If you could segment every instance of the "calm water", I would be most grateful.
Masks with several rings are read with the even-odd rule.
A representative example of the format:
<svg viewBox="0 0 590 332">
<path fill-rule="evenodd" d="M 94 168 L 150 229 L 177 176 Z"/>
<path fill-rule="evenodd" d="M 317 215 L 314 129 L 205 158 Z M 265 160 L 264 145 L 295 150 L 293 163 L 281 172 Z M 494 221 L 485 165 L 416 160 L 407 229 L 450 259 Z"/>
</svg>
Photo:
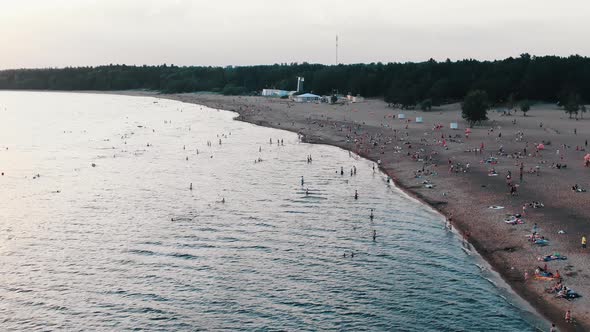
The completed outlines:
<svg viewBox="0 0 590 332">
<path fill-rule="evenodd" d="M 0 178 L 0 330 L 242 330 L 533 331 L 538 321 L 509 294 L 485 278 L 495 278 L 475 265 L 479 259 L 467 255 L 454 235 L 443 230 L 442 217 L 388 185 L 383 174 L 372 172 L 372 164 L 337 148 L 299 143 L 295 134 L 232 121 L 234 114 L 176 102 L 149 98 L 84 94 L 17 92 L 0 92 L 0 170 L 6 174 Z M 375 220 L 369 220 L 369 208 L 375 208 Z M 351 166 L 357 166 L 357 176 L 349 176 Z M 284 146 L 276 146 L 276 139 L 284 139 Z M 377 231 L 377 241 L 372 240 L 373 229 Z M 344 166 L 345 176 L 339 175 L 340 166 Z M 353 198 L 355 189 L 359 191 L 359 200 Z M 305 162 L 310 153 L 314 163 Z"/>
</svg>

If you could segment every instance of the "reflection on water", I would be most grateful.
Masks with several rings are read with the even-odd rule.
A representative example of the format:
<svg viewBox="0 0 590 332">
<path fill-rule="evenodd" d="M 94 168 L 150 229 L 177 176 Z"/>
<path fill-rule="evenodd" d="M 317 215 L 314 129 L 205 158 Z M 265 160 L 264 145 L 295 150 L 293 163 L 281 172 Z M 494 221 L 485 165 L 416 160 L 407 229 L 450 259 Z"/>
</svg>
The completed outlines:
<svg viewBox="0 0 590 332">
<path fill-rule="evenodd" d="M 481 331 L 534 330 L 526 313 L 503 299 L 501 291 L 483 277 L 473 258 L 465 255 L 453 235 L 443 230 L 441 217 L 388 185 L 383 174 L 373 173 L 371 163 L 332 147 L 300 144 L 294 134 L 232 121 L 233 114 L 166 100 L 118 96 L 62 93 L 0 92 L 0 170 L 6 174 L 0 178 L 0 248 L 3 277 L 0 287 L 1 329 L 128 330 L 138 328 L 153 330 L 232 329 L 325 330 Z M 369 220 L 370 209 L 375 209 L 375 220 Z M 313 163 L 307 163 L 306 155 L 312 155 Z M 358 175 L 348 173 L 356 165 Z"/>
</svg>

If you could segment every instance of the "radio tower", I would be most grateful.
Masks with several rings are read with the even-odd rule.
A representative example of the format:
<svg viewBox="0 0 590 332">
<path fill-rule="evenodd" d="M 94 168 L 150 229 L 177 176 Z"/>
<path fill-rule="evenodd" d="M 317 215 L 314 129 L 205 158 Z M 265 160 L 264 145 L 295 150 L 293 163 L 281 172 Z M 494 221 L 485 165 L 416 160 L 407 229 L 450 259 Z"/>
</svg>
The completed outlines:
<svg viewBox="0 0 590 332">
<path fill-rule="evenodd" d="M 339 64 L 338 59 L 338 35 L 336 35 L 336 65 L 338 65 Z"/>
</svg>

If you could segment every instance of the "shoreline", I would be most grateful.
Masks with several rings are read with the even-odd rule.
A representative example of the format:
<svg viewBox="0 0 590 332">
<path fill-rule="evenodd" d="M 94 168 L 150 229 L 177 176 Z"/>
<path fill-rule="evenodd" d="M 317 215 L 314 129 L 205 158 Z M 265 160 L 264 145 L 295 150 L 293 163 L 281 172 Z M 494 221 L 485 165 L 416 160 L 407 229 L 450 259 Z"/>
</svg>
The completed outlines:
<svg viewBox="0 0 590 332">
<path fill-rule="evenodd" d="M 403 174 L 409 171 L 408 162 L 400 165 L 399 160 L 397 164 L 382 162 L 379 166 L 380 170 L 391 177 L 397 187 L 411 197 L 431 207 L 443 216 L 453 215 L 453 225 L 459 233 L 469 233 L 468 241 L 478 253 L 493 269 L 511 289 L 517 295 L 529 304 L 539 314 L 557 325 L 561 331 L 583 331 L 588 330 L 588 316 L 576 315 L 581 309 L 573 309 L 577 324 L 565 324 L 563 320 L 564 309 L 563 305 L 568 303 L 559 303 L 560 299 L 555 299 L 551 302 L 540 296 L 539 287 L 531 280 L 523 282 L 523 273 L 513 266 L 507 267 L 507 258 L 494 254 L 499 250 L 486 244 L 476 233 L 470 220 L 462 215 L 465 209 L 442 199 L 436 199 L 426 193 L 420 192 L 416 186 L 411 184 Z M 291 116 L 284 114 L 270 114 L 278 110 L 272 103 L 282 104 L 280 100 L 242 100 L 238 97 L 214 96 L 186 94 L 180 95 L 152 94 L 136 93 L 131 92 L 125 94 L 151 96 L 202 105 L 208 107 L 236 112 L 238 116 L 234 119 L 262 126 L 290 131 L 303 135 L 302 142 L 332 145 L 357 154 L 361 157 L 377 163 L 381 156 L 372 150 L 362 151 L 355 151 L 353 145 L 337 136 L 325 135 L 325 128 L 335 120 L 325 118 L 298 116 Z M 320 123 L 319 131 L 313 131 L 309 124 Z M 291 108 L 310 106 L 304 105 L 287 106 L 286 112 L 292 112 Z M 454 190 L 462 190 L 453 183 Z M 553 248 L 545 251 L 553 252 Z M 335 126 L 332 131 L 339 129 Z M 533 260 L 532 265 L 538 264 Z M 278 122 L 283 117 L 283 122 Z M 293 123 L 289 127 L 288 122 Z M 250 99 L 261 99 L 254 97 Z M 258 108 L 257 112 L 252 110 Z"/>
<path fill-rule="evenodd" d="M 163 94 L 141 91 L 85 91 L 89 93 L 100 93 L 151 97 L 175 100 L 238 113 L 235 119 L 261 126 L 291 131 L 303 135 L 302 141 L 335 146 L 351 152 L 376 163 L 381 160 L 379 169 L 392 178 L 396 187 L 409 196 L 427 205 L 444 217 L 452 216 L 455 232 L 468 235 L 468 242 L 512 290 L 538 313 L 558 326 L 560 331 L 590 331 L 589 303 L 585 297 L 590 297 L 587 267 L 579 261 L 588 259 L 579 250 L 579 234 L 586 231 L 578 221 L 588 219 L 582 205 L 572 213 L 569 206 L 558 199 L 554 201 L 553 184 L 544 177 L 537 183 L 538 178 L 528 175 L 517 198 L 507 197 L 503 177 L 489 178 L 485 172 L 487 165 L 476 164 L 472 154 L 463 153 L 467 144 L 479 145 L 480 140 L 488 146 L 501 142 L 507 150 L 516 144 L 494 138 L 481 127 L 473 130 L 472 142 L 449 143 L 448 151 L 437 144 L 426 143 L 425 135 L 432 130 L 428 127 L 437 120 L 425 121 L 429 124 L 408 123 L 389 118 L 390 113 L 408 113 L 436 117 L 436 112 L 403 111 L 386 108 L 381 102 L 343 106 L 289 103 L 284 100 L 200 94 Z M 531 272 L 530 268 L 543 263 L 535 261 L 538 255 L 557 251 L 567 254 L 567 264 L 573 263 L 577 270 L 566 276 L 565 284 L 582 294 L 583 298 L 570 302 L 543 293 L 548 284 L 532 280 L 524 281 L 524 271 Z M 508 226 L 497 221 L 503 213 L 518 213 L 523 201 L 537 200 L 556 205 L 537 211 L 527 211 L 527 225 Z M 423 178 L 416 179 L 413 175 L 419 161 L 407 157 L 417 151 L 422 157 L 430 155 L 428 168 L 436 171 L 436 175 L 425 177 L 436 185 L 436 189 L 426 190 L 421 183 Z M 533 220 L 551 235 L 551 245 L 545 249 L 531 246 L 523 237 Z M 446 158 L 454 163 L 472 162 L 472 172 L 464 174 L 446 174 Z M 566 324 L 563 320 L 565 309 L 571 309 L 577 324 Z M 568 230 L 567 238 L 560 242 L 555 233 L 561 226 Z M 441 108 L 440 113 L 448 125 L 447 113 L 458 111 L 456 106 L 450 109 Z M 501 205 L 507 207 L 501 212 L 491 211 L 486 208 L 492 205 Z M 499 174 L 507 169 L 503 163 L 496 166 Z M 391 138 L 392 128 L 399 130 L 399 137 Z M 522 131 L 535 127 L 538 121 L 533 115 L 528 118 L 536 123 Z M 545 128 L 540 134 L 535 132 L 530 135 L 548 136 Z M 564 214 L 572 221 L 561 225 Z M 509 127 L 505 120 L 496 127 Z M 563 129 L 557 127 L 553 130 L 558 136 Z M 352 140 L 352 130 L 360 143 Z M 374 143 L 368 138 L 379 137 Z M 452 120 L 461 123 L 454 114 Z M 574 161 L 568 160 L 571 169 Z M 563 268 L 551 266 L 552 270 Z M 494 129 L 497 123 L 492 119 Z M 508 167 L 514 172 L 514 165 Z M 483 157 L 475 155 L 476 160 Z"/>
</svg>

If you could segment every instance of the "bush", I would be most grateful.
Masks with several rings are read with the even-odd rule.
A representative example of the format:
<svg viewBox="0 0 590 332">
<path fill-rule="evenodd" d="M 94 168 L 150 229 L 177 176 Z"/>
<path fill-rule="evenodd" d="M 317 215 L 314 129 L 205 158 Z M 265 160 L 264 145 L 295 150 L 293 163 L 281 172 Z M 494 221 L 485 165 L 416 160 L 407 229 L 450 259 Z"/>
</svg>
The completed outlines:
<svg viewBox="0 0 590 332">
<path fill-rule="evenodd" d="M 233 84 L 228 84 L 223 88 L 222 93 L 224 95 L 242 95 L 246 94 L 246 90 L 247 91 L 245 87 L 232 85 Z"/>
</svg>

